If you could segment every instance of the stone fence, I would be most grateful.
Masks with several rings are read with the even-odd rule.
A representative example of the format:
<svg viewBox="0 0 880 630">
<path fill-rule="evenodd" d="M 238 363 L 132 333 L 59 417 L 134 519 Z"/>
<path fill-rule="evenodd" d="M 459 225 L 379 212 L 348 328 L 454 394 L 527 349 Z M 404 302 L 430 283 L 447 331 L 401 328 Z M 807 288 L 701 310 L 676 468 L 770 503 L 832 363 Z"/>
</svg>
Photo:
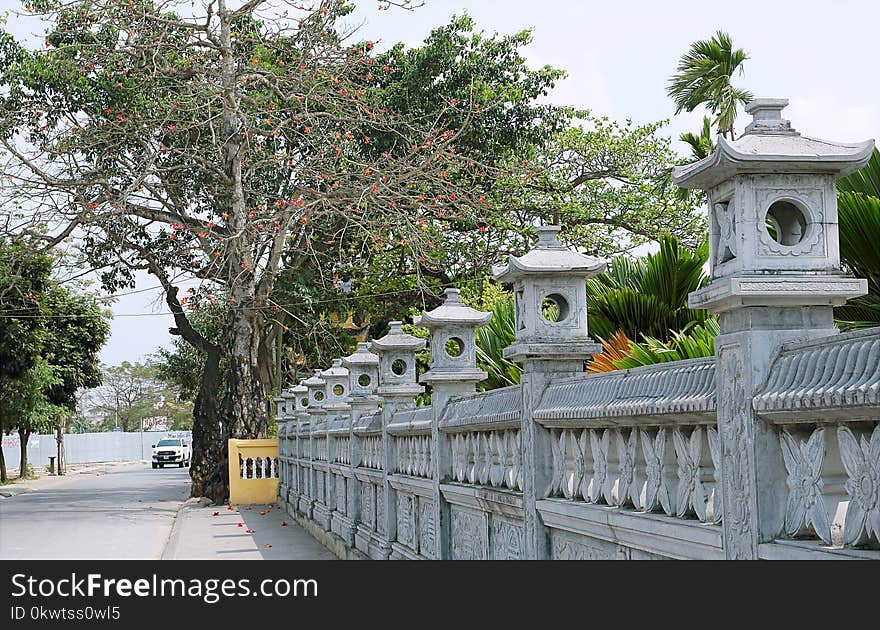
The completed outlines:
<svg viewBox="0 0 880 630">
<path fill-rule="evenodd" d="M 456 289 L 449 289 L 444 303 L 415 322 L 430 330 L 430 370 L 417 379 L 414 356 L 426 342 L 403 332 L 400 322 L 392 322 L 389 333 L 288 390 L 277 399 L 280 472 L 278 500 L 300 522 L 346 557 L 413 559 L 739 559 L 880 558 L 880 327 L 841 335 L 833 326 L 833 307 L 867 291 L 865 281 L 846 276 L 839 263 L 835 180 L 865 165 L 874 143 L 838 144 L 802 137 L 781 116 L 783 99 L 757 99 L 748 107 L 756 119 L 738 141 L 719 140 L 715 153 L 701 161 L 675 170 L 676 184 L 705 190 L 709 201 L 711 283 L 690 296 L 691 305 L 717 314 L 721 328 L 714 357 L 597 374 L 583 373 L 584 361 L 602 349 L 588 337 L 585 279 L 602 271 L 605 263 L 561 246 L 553 226 L 539 228 L 536 248 L 495 271 L 499 281 L 513 286 L 516 340 L 504 354 L 524 367 L 520 385 L 478 393 L 475 385 L 486 376 L 476 366 L 474 331 L 492 317 L 461 304 Z M 419 383 L 431 385 L 431 405 L 416 408 L 414 400 L 425 389 Z"/>
</svg>

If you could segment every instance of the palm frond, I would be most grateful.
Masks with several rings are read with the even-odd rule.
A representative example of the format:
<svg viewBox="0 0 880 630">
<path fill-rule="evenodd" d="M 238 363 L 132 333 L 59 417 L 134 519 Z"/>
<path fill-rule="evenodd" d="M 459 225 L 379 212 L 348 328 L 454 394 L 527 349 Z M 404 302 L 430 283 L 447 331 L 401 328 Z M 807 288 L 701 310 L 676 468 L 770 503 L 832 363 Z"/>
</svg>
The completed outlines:
<svg viewBox="0 0 880 630">
<path fill-rule="evenodd" d="M 859 193 L 876 198 L 880 198 L 880 151 L 876 147 L 867 165 L 862 169 L 850 175 L 839 180 L 837 185 L 839 191 L 846 192 Z"/>
<path fill-rule="evenodd" d="M 880 198 L 857 192 L 838 192 L 838 209 L 840 253 L 841 261 L 845 269 L 857 277 L 865 278 L 868 282 L 868 294 L 851 300 L 846 305 L 834 308 L 837 325 L 844 330 L 880 326 L 880 249 L 877 245 L 877 240 L 880 235 Z M 875 178 L 880 180 L 880 162 L 875 151 L 873 158 L 875 172 L 870 168 L 863 169 L 860 180 L 846 182 L 844 186 L 852 186 L 870 189 Z"/>
</svg>

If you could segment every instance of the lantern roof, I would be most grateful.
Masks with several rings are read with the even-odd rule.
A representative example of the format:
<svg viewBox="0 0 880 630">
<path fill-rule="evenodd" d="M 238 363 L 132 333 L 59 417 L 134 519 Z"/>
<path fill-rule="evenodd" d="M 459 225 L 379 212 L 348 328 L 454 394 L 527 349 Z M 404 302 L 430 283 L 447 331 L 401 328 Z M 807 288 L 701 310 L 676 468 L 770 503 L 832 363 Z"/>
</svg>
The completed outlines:
<svg viewBox="0 0 880 630">
<path fill-rule="evenodd" d="M 356 351 L 350 355 L 342 359 L 342 364 L 348 367 L 359 366 L 377 366 L 379 363 L 379 356 L 369 351 L 369 342 L 358 342 Z"/>
<path fill-rule="evenodd" d="M 321 372 L 320 373 L 322 377 L 347 377 L 349 373 L 348 369 L 342 366 L 342 358 L 337 358 L 332 361 L 331 367 Z"/>
<path fill-rule="evenodd" d="M 325 385 L 326 381 L 321 377 L 322 373 L 321 369 L 316 369 L 313 376 L 303 381 L 302 384 L 307 387 L 321 387 Z"/>
<path fill-rule="evenodd" d="M 392 321 L 390 324 L 390 330 L 385 336 L 372 342 L 370 346 L 371 350 L 378 352 L 405 351 L 419 351 L 427 345 L 425 340 L 403 332 L 402 328 L 403 322 L 399 321 Z"/>
<path fill-rule="evenodd" d="M 493 269 L 494 277 L 500 282 L 512 282 L 522 277 L 535 274 L 550 274 L 565 273 L 569 275 L 588 277 L 598 274 L 605 269 L 605 262 L 600 259 L 585 255 L 571 249 L 558 241 L 557 235 L 561 229 L 559 226 L 540 226 L 535 228 L 538 234 L 538 242 L 534 248 L 522 256 L 509 256 L 507 265 Z"/>
<path fill-rule="evenodd" d="M 492 312 L 483 312 L 465 305 L 460 300 L 460 290 L 456 288 L 447 288 L 445 292 L 445 302 L 429 312 L 423 311 L 421 316 L 415 320 L 414 324 L 432 329 L 441 326 L 454 325 L 476 327 L 488 323 L 492 318 Z"/>
<path fill-rule="evenodd" d="M 788 99 L 768 98 L 755 98 L 746 107 L 746 112 L 752 114 L 753 120 L 738 139 L 730 141 L 718 136 L 716 150 L 705 158 L 693 163 L 673 168 L 673 183 L 684 188 L 708 189 L 738 174 L 787 173 L 802 173 L 831 174 L 840 177 L 853 173 L 866 165 L 873 151 L 874 140 L 857 143 L 840 143 L 803 136 L 791 127 L 790 122 L 782 117 L 781 112 L 789 103 Z"/>
</svg>

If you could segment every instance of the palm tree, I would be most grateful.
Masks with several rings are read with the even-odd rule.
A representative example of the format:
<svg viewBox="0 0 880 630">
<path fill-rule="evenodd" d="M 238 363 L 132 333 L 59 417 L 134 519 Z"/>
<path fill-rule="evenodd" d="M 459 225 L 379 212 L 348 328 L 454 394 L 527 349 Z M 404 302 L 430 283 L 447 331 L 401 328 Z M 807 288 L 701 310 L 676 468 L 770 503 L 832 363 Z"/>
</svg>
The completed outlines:
<svg viewBox="0 0 880 630">
<path fill-rule="evenodd" d="M 868 294 L 851 300 L 845 305 L 834 309 L 838 326 L 844 330 L 880 326 L 880 250 L 877 246 L 877 240 L 880 235 L 880 152 L 876 148 L 866 168 L 838 181 L 838 206 L 841 262 L 853 275 L 868 279 Z"/>
<path fill-rule="evenodd" d="M 708 311 L 688 308 L 687 294 L 705 285 L 708 279 L 703 269 L 708 258 L 708 245 L 705 241 L 695 252 L 681 246 L 673 236 L 667 235 L 660 239 L 660 251 L 637 259 L 620 256 L 613 260 L 607 272 L 587 280 L 589 330 L 592 336 L 609 339 L 620 330 L 628 339 L 637 340 L 649 335 L 664 342 L 672 340 L 674 331 L 681 331 L 696 323 L 701 323 L 709 317 Z"/>
<path fill-rule="evenodd" d="M 511 293 L 507 298 L 496 302 L 492 309 L 493 316 L 488 325 L 476 329 L 476 350 L 478 367 L 487 372 L 488 376 L 480 385 L 480 390 L 488 390 L 518 384 L 522 370 L 518 365 L 503 357 L 503 350 L 515 341 L 515 328 L 514 299 Z"/>
<path fill-rule="evenodd" d="M 679 140 L 689 145 L 691 149 L 691 158 L 689 162 L 694 161 L 698 161 L 707 157 L 713 153 L 715 149 L 715 143 L 712 137 L 711 128 L 711 121 L 708 116 L 704 116 L 702 126 L 699 134 L 695 134 L 691 132 L 684 133 L 679 136 Z"/>
<path fill-rule="evenodd" d="M 733 137 L 733 127 L 739 105 L 748 103 L 752 98 L 751 92 L 734 87 L 730 81 L 737 69 L 742 75 L 742 64 L 749 57 L 742 48 L 734 50 L 730 35 L 719 30 L 711 39 L 694 41 L 687 53 L 680 58 L 676 73 L 670 78 L 667 92 L 676 104 L 676 114 L 686 111 L 690 112 L 701 106 L 706 106 L 715 118 L 719 135 Z"/>
</svg>

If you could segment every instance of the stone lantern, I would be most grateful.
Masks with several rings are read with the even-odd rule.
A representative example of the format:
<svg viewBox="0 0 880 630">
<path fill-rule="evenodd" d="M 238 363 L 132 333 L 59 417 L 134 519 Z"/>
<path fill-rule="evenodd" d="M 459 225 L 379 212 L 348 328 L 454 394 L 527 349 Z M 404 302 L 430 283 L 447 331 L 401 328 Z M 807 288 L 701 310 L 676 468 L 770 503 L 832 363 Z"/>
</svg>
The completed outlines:
<svg viewBox="0 0 880 630">
<path fill-rule="evenodd" d="M 473 392 L 477 383 L 487 377 L 486 373 L 476 368 L 476 352 L 475 329 L 491 321 L 492 313 L 479 311 L 463 304 L 459 299 L 460 289 L 448 287 L 445 291 L 445 300 L 443 304 L 431 311 L 425 312 L 413 323 L 431 330 L 430 345 L 430 370 L 421 376 L 420 382 L 433 385 L 432 404 L 439 408 L 443 407 L 450 395 Z"/>
<path fill-rule="evenodd" d="M 691 306 L 721 312 L 747 305 L 825 306 L 842 305 L 847 299 L 866 293 L 866 282 L 843 276 L 840 267 L 836 180 L 859 169 L 866 164 L 873 150 L 873 140 L 857 144 L 835 143 L 802 136 L 780 115 L 788 99 L 755 98 L 745 109 L 755 117 L 742 136 L 733 142 L 719 136 L 716 150 L 711 156 L 692 164 L 675 168 L 673 178 L 677 186 L 706 190 L 709 211 L 711 284 L 691 295 Z"/>
<path fill-rule="evenodd" d="M 318 455 L 319 445 L 315 435 L 324 429 L 324 421 L 326 414 L 323 405 L 326 399 L 326 383 L 321 375 L 321 370 L 315 370 L 314 375 L 302 382 L 308 391 L 308 405 L 307 410 L 308 418 L 300 433 L 301 439 L 308 440 L 304 446 L 308 455 L 309 466 L 305 471 L 306 485 L 308 492 L 305 502 L 300 498 L 300 508 L 308 518 L 313 518 L 316 507 L 321 496 L 319 485 L 318 473 L 315 468 Z"/>
<path fill-rule="evenodd" d="M 689 305 L 718 314 L 721 333 L 715 340 L 717 401 L 722 477 L 724 548 L 728 559 L 757 559 L 759 546 L 776 538 L 785 520 L 786 486 L 775 482 L 786 477 L 777 428 L 757 416 L 751 401 L 766 380 L 773 357 L 782 344 L 795 340 L 835 335 L 832 308 L 867 292 L 867 282 L 846 276 L 840 268 L 836 180 L 863 167 L 872 155 L 873 140 L 857 144 L 837 143 L 801 136 L 781 114 L 787 99 L 754 99 L 745 110 L 754 117 L 741 137 L 731 142 L 720 136 L 714 153 L 700 161 L 673 169 L 673 181 L 681 187 L 702 189 L 707 193 L 710 224 L 711 283 L 689 295 Z"/>
<path fill-rule="evenodd" d="M 349 377 L 348 386 L 348 402 L 351 408 L 353 422 L 362 415 L 378 408 L 379 398 L 376 394 L 379 383 L 379 357 L 369 351 L 369 342 L 359 342 L 354 353 L 342 359 L 342 365 L 348 368 Z"/>
<path fill-rule="evenodd" d="M 298 416 L 307 409 L 309 405 L 308 394 L 308 389 L 304 384 L 305 380 L 303 379 L 295 386 L 289 390 L 293 403 L 292 412 Z"/>
<path fill-rule="evenodd" d="M 287 409 L 286 404 L 287 402 L 283 395 L 280 395 L 273 398 L 273 402 L 276 406 L 276 423 L 283 424 L 287 419 Z"/>
<path fill-rule="evenodd" d="M 509 256 L 507 265 L 494 271 L 498 282 L 514 284 L 516 342 L 504 350 L 504 357 L 519 362 L 529 359 L 549 358 L 555 360 L 565 359 L 582 360 L 600 351 L 601 347 L 588 337 L 585 279 L 596 275 L 605 269 L 605 263 L 598 259 L 581 254 L 566 247 L 556 239 L 560 226 L 537 226 L 538 242 L 534 249 L 519 257 Z"/>
<path fill-rule="evenodd" d="M 522 363 L 523 369 L 520 384 L 523 406 L 521 433 L 524 460 L 534 463 L 523 470 L 523 556 L 544 560 L 550 557 L 550 535 L 537 510 L 536 501 L 545 497 L 552 477 L 552 453 L 550 432 L 532 419 L 532 414 L 551 379 L 580 376 L 584 370 L 584 360 L 601 351 L 601 345 L 593 342 L 588 336 L 587 309 L 585 279 L 596 275 L 605 269 L 605 262 L 569 249 L 558 241 L 559 226 L 537 226 L 538 242 L 533 250 L 520 257 L 509 256 L 507 265 L 494 271 L 497 281 L 513 284 L 515 304 L 515 342 L 503 351 L 505 358 Z"/>
<path fill-rule="evenodd" d="M 402 321 L 392 321 L 390 325 L 390 330 L 385 336 L 372 342 L 370 349 L 379 355 L 379 386 L 376 392 L 386 400 L 391 398 L 400 399 L 395 403 L 406 406 L 405 399 L 411 399 L 424 391 L 424 388 L 416 383 L 416 368 L 415 353 L 425 347 L 426 341 L 402 332 Z"/>
<path fill-rule="evenodd" d="M 307 388 L 308 394 L 308 411 L 312 414 L 318 413 L 324 415 L 323 406 L 326 400 L 326 383 L 322 376 L 322 371 L 318 369 L 311 377 L 301 383 Z"/>
<path fill-rule="evenodd" d="M 382 433 L 383 469 L 386 473 L 381 485 L 377 485 L 375 497 L 376 511 L 376 520 L 381 525 L 378 529 L 384 533 L 379 542 L 378 557 L 387 558 L 391 550 L 390 544 L 394 537 L 397 522 L 396 509 L 397 502 L 395 491 L 390 482 L 390 471 L 394 470 L 395 452 L 393 441 L 387 430 L 394 415 L 399 410 L 415 406 L 414 397 L 424 391 L 424 387 L 416 383 L 416 375 L 415 354 L 427 344 L 424 340 L 403 332 L 401 321 L 390 322 L 389 332 L 382 338 L 372 341 L 370 349 L 379 355 L 379 385 L 377 392 L 382 399 L 381 417 Z"/>
<path fill-rule="evenodd" d="M 347 368 L 343 367 L 341 357 L 333 360 L 330 368 L 321 372 L 321 376 L 325 382 L 325 398 L 323 406 L 325 411 L 331 416 L 330 420 L 335 419 L 340 415 L 349 409 L 347 402 L 349 382 L 349 372 Z"/>
</svg>

